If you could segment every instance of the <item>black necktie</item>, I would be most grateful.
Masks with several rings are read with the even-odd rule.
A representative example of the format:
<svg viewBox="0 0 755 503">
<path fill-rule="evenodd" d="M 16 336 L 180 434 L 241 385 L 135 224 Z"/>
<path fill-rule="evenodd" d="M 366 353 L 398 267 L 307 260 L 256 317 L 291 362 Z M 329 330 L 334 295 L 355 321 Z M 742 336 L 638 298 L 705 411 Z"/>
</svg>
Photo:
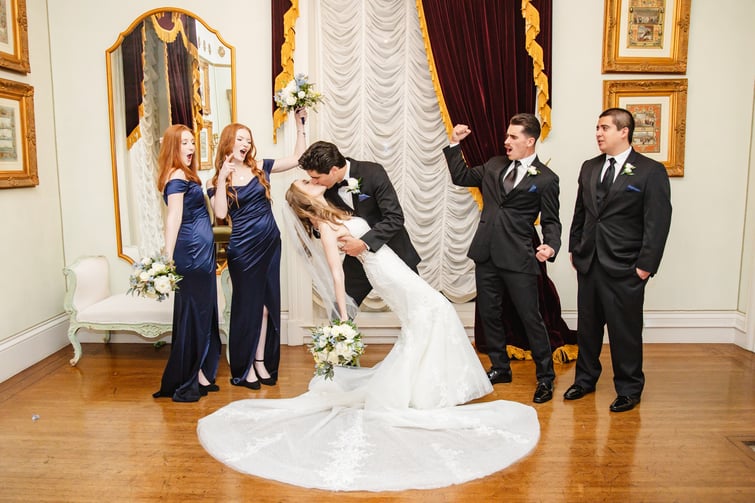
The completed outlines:
<svg viewBox="0 0 755 503">
<path fill-rule="evenodd" d="M 505 177 L 503 181 L 503 186 L 504 194 L 507 194 L 513 189 L 517 175 L 518 168 L 521 163 L 518 159 L 514 164 L 514 166 L 508 173 Z"/>
<path fill-rule="evenodd" d="M 615 158 L 609 158 L 609 165 L 606 170 L 604 174 L 603 178 L 598 185 L 598 189 L 597 193 L 598 197 L 598 202 L 601 203 L 605 201 L 605 199 L 614 180 L 615 172 Z"/>
</svg>

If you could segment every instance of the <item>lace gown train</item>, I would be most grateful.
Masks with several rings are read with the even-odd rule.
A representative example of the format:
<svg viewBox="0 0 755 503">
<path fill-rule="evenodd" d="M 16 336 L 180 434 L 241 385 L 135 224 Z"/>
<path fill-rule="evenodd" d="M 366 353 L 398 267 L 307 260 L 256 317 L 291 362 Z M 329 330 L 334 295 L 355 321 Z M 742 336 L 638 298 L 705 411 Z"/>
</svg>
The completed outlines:
<svg viewBox="0 0 755 503">
<path fill-rule="evenodd" d="M 499 471 L 529 453 L 539 439 L 539 425 L 534 408 L 514 402 L 498 401 L 459 405 L 490 393 L 492 388 L 452 304 L 408 268 L 386 245 L 375 253 L 366 253 L 363 265 L 372 285 L 400 319 L 402 330 L 395 345 L 383 361 L 371 368 L 337 368 L 332 382 L 321 377 L 312 378 L 308 392 L 291 399 L 251 399 L 234 402 L 199 421 L 198 434 L 203 447 L 220 461 L 242 472 L 301 486 L 331 490 L 360 490 L 377 491 L 436 488 L 464 482 Z M 360 236 L 369 229 L 365 221 L 355 217 L 345 223 L 353 235 Z"/>
</svg>

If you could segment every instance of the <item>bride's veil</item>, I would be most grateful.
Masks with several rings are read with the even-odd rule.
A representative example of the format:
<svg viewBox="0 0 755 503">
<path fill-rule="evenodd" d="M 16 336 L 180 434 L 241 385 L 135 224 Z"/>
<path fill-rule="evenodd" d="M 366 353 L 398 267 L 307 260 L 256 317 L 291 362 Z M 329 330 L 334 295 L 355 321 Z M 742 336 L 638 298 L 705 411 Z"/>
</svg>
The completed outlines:
<svg viewBox="0 0 755 503">
<path fill-rule="evenodd" d="M 309 236 L 303 225 L 287 202 L 283 207 L 284 224 L 289 234 L 295 241 L 297 254 L 303 261 L 311 277 L 314 289 L 321 299 L 330 319 L 334 320 L 341 319 L 338 310 L 332 276 L 322 247 L 318 240 Z M 347 295 L 346 300 L 347 315 L 352 321 L 356 316 L 359 308 L 353 299 Z"/>
</svg>

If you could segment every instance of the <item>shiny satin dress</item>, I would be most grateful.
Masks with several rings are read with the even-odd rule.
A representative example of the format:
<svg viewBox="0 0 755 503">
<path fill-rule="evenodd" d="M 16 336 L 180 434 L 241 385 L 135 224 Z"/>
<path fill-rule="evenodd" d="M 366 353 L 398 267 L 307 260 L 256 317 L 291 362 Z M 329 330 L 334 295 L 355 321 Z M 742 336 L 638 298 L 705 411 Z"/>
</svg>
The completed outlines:
<svg viewBox="0 0 755 503">
<path fill-rule="evenodd" d="M 436 488 L 465 482 L 499 471 L 532 451 L 539 438 L 539 424 L 536 411 L 531 406 L 500 400 L 461 405 L 490 393 L 493 389 L 453 306 L 385 245 L 375 252 L 366 253 L 363 258 L 364 269 L 376 292 L 383 298 L 400 320 L 402 330 L 395 344 L 383 361 L 371 368 L 336 367 L 333 380 L 313 377 L 307 393 L 287 399 L 251 399 L 236 401 L 199 420 L 198 433 L 201 444 L 214 458 L 239 471 L 304 487 L 338 491 L 387 491 Z M 355 217 L 344 223 L 355 238 L 370 230 L 366 220 Z"/>
<path fill-rule="evenodd" d="M 221 349 L 218 326 L 217 289 L 215 252 L 212 229 L 201 186 L 197 183 L 179 179 L 169 180 L 164 189 L 163 197 L 166 204 L 169 194 L 184 193 L 182 220 L 173 255 L 177 273 L 183 276 L 174 295 L 173 323 L 170 354 L 162 378 L 160 390 L 153 397 L 170 397 L 177 402 L 192 402 L 200 399 L 198 373 L 200 369 L 211 383 L 215 381 Z"/>
<path fill-rule="evenodd" d="M 264 305 L 268 310 L 267 331 L 263 363 L 273 379 L 277 379 L 280 354 L 280 270 L 281 248 L 280 232 L 273 216 L 271 204 L 265 194 L 265 189 L 255 176 L 247 185 L 232 187 L 236 190 L 237 200 L 228 197 L 229 216 L 231 220 L 232 232 L 227 250 L 228 266 L 233 287 L 229 331 L 229 346 L 231 382 L 237 384 L 245 380 L 252 367 L 259 339 Z M 263 162 L 263 170 L 268 180 L 274 161 L 266 158 Z M 211 197 L 216 193 L 211 189 L 207 192 Z"/>
</svg>

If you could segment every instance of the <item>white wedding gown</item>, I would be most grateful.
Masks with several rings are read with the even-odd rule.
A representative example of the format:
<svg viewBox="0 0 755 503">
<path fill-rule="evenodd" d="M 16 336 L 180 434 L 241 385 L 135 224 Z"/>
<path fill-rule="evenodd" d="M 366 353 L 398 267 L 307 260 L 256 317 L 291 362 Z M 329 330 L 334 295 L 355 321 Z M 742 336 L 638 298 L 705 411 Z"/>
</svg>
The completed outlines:
<svg viewBox="0 0 755 503">
<path fill-rule="evenodd" d="M 492 392 L 491 385 L 451 303 L 407 267 L 389 247 L 384 246 L 375 253 L 366 253 L 364 268 L 373 287 L 401 320 L 401 335 L 383 362 L 371 368 L 336 368 L 333 381 L 314 377 L 307 393 L 291 399 L 248 399 L 231 403 L 198 422 L 199 441 L 213 457 L 239 471 L 300 486 L 330 490 L 381 491 L 436 488 L 461 483 L 499 471 L 529 453 L 539 440 L 539 425 L 534 408 L 507 400 L 459 405 Z M 353 218 L 345 223 L 353 236 L 360 236 L 369 229 L 364 219 Z"/>
</svg>

